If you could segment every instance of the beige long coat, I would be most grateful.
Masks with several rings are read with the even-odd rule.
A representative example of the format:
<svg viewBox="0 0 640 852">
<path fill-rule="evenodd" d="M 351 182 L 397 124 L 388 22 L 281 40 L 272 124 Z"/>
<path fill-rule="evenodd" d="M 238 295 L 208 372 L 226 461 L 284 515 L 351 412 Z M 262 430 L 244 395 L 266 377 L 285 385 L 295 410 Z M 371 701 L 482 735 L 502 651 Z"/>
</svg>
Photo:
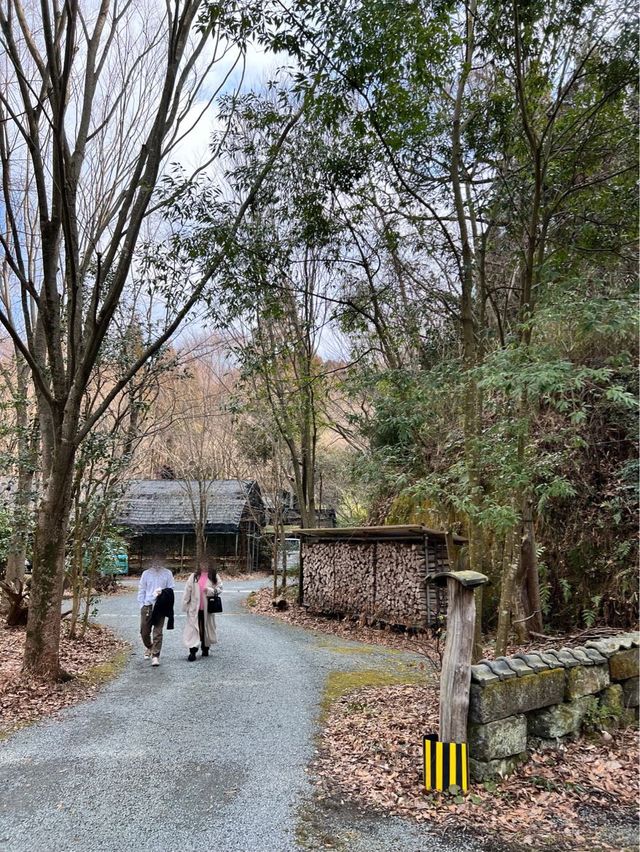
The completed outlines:
<svg viewBox="0 0 640 852">
<path fill-rule="evenodd" d="M 186 624 L 183 633 L 183 643 L 187 649 L 200 646 L 200 639 L 198 623 L 198 616 L 200 600 L 200 590 L 194 573 L 188 578 L 185 588 L 182 601 L 182 610 L 187 616 Z M 215 617 L 214 613 L 208 613 L 205 606 L 204 615 L 205 637 L 205 645 L 209 646 L 217 643 Z M 217 590 L 218 593 L 222 591 L 222 585 L 219 581 L 215 586 L 208 581 L 205 590 L 206 597 L 212 597 Z"/>
</svg>

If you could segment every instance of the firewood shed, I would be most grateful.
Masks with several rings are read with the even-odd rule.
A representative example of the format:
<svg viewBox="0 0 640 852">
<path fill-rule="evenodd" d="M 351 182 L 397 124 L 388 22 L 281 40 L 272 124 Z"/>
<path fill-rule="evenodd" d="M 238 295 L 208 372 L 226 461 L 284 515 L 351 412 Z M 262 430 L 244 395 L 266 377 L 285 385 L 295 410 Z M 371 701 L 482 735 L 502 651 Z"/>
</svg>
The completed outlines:
<svg viewBox="0 0 640 852">
<path fill-rule="evenodd" d="M 426 580 L 430 575 L 449 570 L 448 551 L 457 556 L 466 539 L 417 525 L 305 529 L 298 531 L 301 539 L 301 603 L 311 611 L 326 614 L 347 614 L 360 617 L 369 623 L 378 623 L 421 629 L 433 626 L 439 607 L 439 590 Z"/>
</svg>

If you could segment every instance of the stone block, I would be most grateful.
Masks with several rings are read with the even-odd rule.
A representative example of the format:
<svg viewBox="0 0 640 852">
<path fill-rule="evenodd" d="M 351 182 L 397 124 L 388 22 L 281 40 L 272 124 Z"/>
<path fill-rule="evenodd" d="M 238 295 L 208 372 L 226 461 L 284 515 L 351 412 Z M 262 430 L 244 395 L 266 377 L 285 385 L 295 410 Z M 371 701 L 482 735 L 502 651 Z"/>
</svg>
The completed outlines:
<svg viewBox="0 0 640 852">
<path fill-rule="evenodd" d="M 597 712 L 595 719 L 595 727 L 599 730 L 613 731 L 621 726 L 624 713 L 623 694 L 623 688 L 618 684 L 614 684 L 604 690 L 599 696 L 599 700 Z"/>
<path fill-rule="evenodd" d="M 609 658 L 609 667 L 611 679 L 615 681 L 621 681 L 633 678 L 638 678 L 640 674 L 640 653 L 638 649 L 632 648 L 616 652 Z"/>
<path fill-rule="evenodd" d="M 518 677 L 529 676 L 534 674 L 534 669 L 530 667 L 526 661 L 521 658 L 513 656 L 505 659 L 510 668 L 515 672 Z"/>
<path fill-rule="evenodd" d="M 622 684 L 623 692 L 623 698 L 624 706 L 628 708 L 638 707 L 640 703 L 640 680 L 639 676 L 634 678 L 631 678 Z"/>
<path fill-rule="evenodd" d="M 608 686 L 610 682 L 608 665 L 595 665 L 591 667 L 578 666 L 567 671 L 567 677 L 565 697 L 567 701 L 587 695 L 598 693 Z"/>
<path fill-rule="evenodd" d="M 558 704 L 535 712 L 528 715 L 527 720 L 528 733 L 530 737 L 538 737 L 549 740 L 556 740 L 579 731 L 585 716 L 588 712 L 597 709 L 598 702 L 595 696 L 585 696 L 569 702 Z"/>
<path fill-rule="evenodd" d="M 499 679 L 486 664 L 483 663 L 471 666 L 471 681 L 483 685 L 490 682 L 497 682 Z"/>
<path fill-rule="evenodd" d="M 528 677 L 514 677 L 508 680 L 491 682 L 481 686 L 476 683 L 471 683 L 469 717 L 471 722 L 483 724 L 562 702 L 564 698 L 566 673 L 564 669 L 549 669 Z"/>
<path fill-rule="evenodd" d="M 509 666 L 505 657 L 499 657 L 494 660 L 487 660 L 486 663 L 494 674 L 501 680 L 505 680 L 513 678 L 517 676 L 515 671 Z"/>
<path fill-rule="evenodd" d="M 469 759 L 469 766 L 471 779 L 476 782 L 480 782 L 499 778 L 503 778 L 512 773 L 516 768 L 527 760 L 528 756 L 527 752 L 523 752 L 522 754 L 503 759 L 487 761 L 479 761 L 472 758 Z"/>
<path fill-rule="evenodd" d="M 469 754 L 475 759 L 483 762 L 509 757 L 526 751 L 527 743 L 527 723 L 525 715 L 518 715 L 485 724 L 470 724 L 468 731 Z"/>
<path fill-rule="evenodd" d="M 624 728 L 638 725 L 639 711 L 639 706 L 634 708 L 624 708 L 622 716 L 620 722 L 620 726 Z"/>
</svg>

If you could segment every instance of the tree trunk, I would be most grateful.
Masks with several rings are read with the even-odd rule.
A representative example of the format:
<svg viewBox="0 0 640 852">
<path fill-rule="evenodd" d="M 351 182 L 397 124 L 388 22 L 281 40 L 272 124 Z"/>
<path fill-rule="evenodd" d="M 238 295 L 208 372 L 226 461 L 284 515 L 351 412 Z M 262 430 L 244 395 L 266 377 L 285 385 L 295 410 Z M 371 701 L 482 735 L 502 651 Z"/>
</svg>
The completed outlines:
<svg viewBox="0 0 640 852">
<path fill-rule="evenodd" d="M 16 352 L 16 369 L 17 383 L 14 407 L 16 415 L 18 458 L 18 467 L 17 486 L 12 517 L 12 529 L 7 556 L 5 580 L 9 585 L 16 587 L 24 581 L 27 543 L 31 518 L 30 505 L 34 471 L 33 435 L 30 433 L 27 397 L 28 389 L 29 369 L 21 355 Z"/>
<path fill-rule="evenodd" d="M 463 125 L 462 121 L 463 105 L 466 87 L 472 66 L 475 47 L 475 26 L 476 2 L 472 0 L 466 14 L 465 43 L 465 61 L 457 83 L 452 118 L 451 145 L 451 180 L 456 218 L 460 233 L 461 255 L 460 284 L 461 288 L 460 305 L 461 331 L 464 369 L 466 374 L 463 406 L 465 463 L 469 484 L 471 501 L 474 508 L 469 518 L 468 533 L 469 568 L 480 572 L 482 555 L 481 534 L 475 516 L 475 510 L 481 503 L 480 464 L 478 448 L 479 420 L 477 383 L 473 371 L 477 364 L 476 323 L 473 304 L 475 279 L 474 272 L 475 264 L 474 247 L 468 225 L 469 210 L 465 202 L 462 186 L 465 168 L 462 146 Z"/>
<path fill-rule="evenodd" d="M 70 619 L 69 634 L 70 638 L 76 639 L 77 633 L 77 626 L 81 605 L 83 581 L 84 580 L 83 573 L 83 540 L 79 506 L 76 503 L 76 508 L 74 522 L 74 534 L 72 558 L 71 584 L 72 594 L 72 607 Z"/>
<path fill-rule="evenodd" d="M 511 530 L 506 534 L 502 565 L 502 575 L 495 652 L 497 657 L 505 654 L 510 634 L 515 582 L 518 564 L 514 558 L 513 547 L 513 531 Z"/>
<path fill-rule="evenodd" d="M 273 590 L 272 588 L 273 599 L 275 600 L 278 594 L 278 569 L 280 548 L 283 544 L 284 532 L 281 527 L 280 517 L 278 515 L 275 520 L 274 529 L 274 548 L 272 565 L 273 569 Z"/>
<path fill-rule="evenodd" d="M 205 541 L 204 526 L 200 520 L 195 524 L 196 554 L 195 566 L 196 570 L 204 565 L 205 545 Z"/>
<path fill-rule="evenodd" d="M 522 541 L 520 558 L 522 574 L 522 590 L 525 595 L 528 605 L 526 613 L 528 626 L 528 630 L 540 633 L 543 631 L 538 565 L 537 560 L 535 530 L 533 516 L 533 504 L 531 498 L 524 498 L 522 513 Z"/>
<path fill-rule="evenodd" d="M 527 614 L 529 609 L 527 597 L 522 585 L 521 570 L 521 564 L 516 568 L 512 594 L 512 613 L 511 625 L 518 644 L 524 644 L 530 639 Z"/>
<path fill-rule="evenodd" d="M 23 671 L 53 682 L 60 678 L 59 646 L 67 532 L 69 518 L 74 455 L 75 451 L 71 443 L 60 438 L 54 453 L 54 466 L 49 476 L 44 497 L 38 509 L 34 539 L 33 574 L 23 667 Z"/>
<path fill-rule="evenodd" d="M 95 586 L 97 577 L 97 566 L 95 556 L 91 561 L 86 579 L 86 593 L 84 609 L 79 639 L 84 639 L 88 626 L 91 612 L 92 596 L 92 592 Z"/>
<path fill-rule="evenodd" d="M 16 500 L 12 515 L 12 529 L 8 549 L 6 564 L 5 579 L 7 583 L 15 587 L 24 581 L 26 557 L 26 542 L 28 531 L 28 508 L 29 494 L 31 490 L 32 473 L 26 478 L 20 470 L 18 477 Z"/>
<path fill-rule="evenodd" d="M 281 592 L 284 593 L 287 583 L 287 562 L 286 539 L 286 535 L 283 527 L 282 545 L 281 556 L 282 575 L 281 582 Z"/>
</svg>

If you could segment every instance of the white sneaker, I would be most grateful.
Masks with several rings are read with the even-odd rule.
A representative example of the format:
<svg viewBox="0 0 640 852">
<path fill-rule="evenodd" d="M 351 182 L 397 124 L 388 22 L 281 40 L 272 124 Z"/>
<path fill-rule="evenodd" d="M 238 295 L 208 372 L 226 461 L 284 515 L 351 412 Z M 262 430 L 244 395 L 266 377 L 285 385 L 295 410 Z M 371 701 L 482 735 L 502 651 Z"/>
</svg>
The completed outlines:
<svg viewBox="0 0 640 852">
<path fill-rule="evenodd" d="M 152 661 L 151 665 L 155 667 L 160 665 L 159 658 L 156 656 L 155 655 L 152 659 Z"/>
<path fill-rule="evenodd" d="M 151 652 L 149 649 L 145 649 L 144 654 L 144 659 L 148 659 L 151 658 Z"/>
</svg>

